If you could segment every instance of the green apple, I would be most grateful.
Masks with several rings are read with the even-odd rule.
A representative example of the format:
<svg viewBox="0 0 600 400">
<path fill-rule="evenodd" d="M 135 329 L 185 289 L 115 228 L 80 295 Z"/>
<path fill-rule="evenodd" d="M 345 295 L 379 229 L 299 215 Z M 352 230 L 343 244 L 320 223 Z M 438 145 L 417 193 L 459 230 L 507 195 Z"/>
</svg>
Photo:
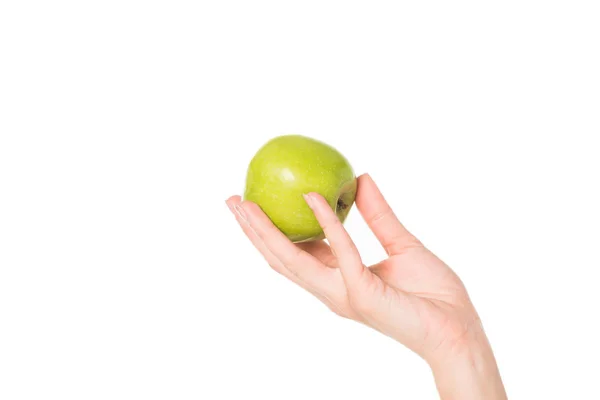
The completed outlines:
<svg viewBox="0 0 600 400">
<path fill-rule="evenodd" d="M 250 162 L 247 171 L 244 198 L 257 204 L 280 231 L 284 233 L 290 240 L 297 243 L 324 239 L 324 234 L 314 215 L 304 199 L 303 194 L 315 192 L 323 196 L 343 224 L 355 201 L 357 182 L 353 169 L 348 160 L 335 148 L 321 141 L 301 135 L 283 135 L 271 139 L 259 149 Z"/>
</svg>

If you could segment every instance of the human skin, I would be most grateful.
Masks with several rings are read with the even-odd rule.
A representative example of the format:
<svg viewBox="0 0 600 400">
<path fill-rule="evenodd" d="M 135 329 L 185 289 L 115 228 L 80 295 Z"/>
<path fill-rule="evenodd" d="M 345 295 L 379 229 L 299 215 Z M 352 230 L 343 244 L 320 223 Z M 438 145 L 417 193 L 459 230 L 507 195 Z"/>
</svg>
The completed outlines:
<svg viewBox="0 0 600 400">
<path fill-rule="evenodd" d="M 464 400 L 479 399 L 494 400 L 507 398 L 494 355 L 477 313 L 462 282 L 452 269 L 430 251 L 402 225 L 371 177 L 366 174 L 359 177 L 356 204 L 360 213 L 387 253 L 387 258 L 373 266 L 364 266 L 355 244 L 325 199 L 317 193 L 308 193 L 303 196 L 322 228 L 329 244 L 323 241 L 294 244 L 279 231 L 255 203 L 241 200 L 240 196 L 231 196 L 226 202 L 245 234 L 273 269 L 302 287 L 319 299 L 337 315 L 362 323 L 396 340 L 421 356 L 431 368 L 441 400 L 459 399 Z"/>
</svg>

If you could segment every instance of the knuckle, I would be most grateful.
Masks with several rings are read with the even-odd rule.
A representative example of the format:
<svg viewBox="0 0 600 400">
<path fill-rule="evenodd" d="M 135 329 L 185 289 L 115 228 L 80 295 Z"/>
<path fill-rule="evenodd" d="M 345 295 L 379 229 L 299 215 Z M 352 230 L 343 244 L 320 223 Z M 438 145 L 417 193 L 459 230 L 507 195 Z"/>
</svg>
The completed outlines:
<svg viewBox="0 0 600 400">
<path fill-rule="evenodd" d="M 332 217 L 332 218 L 328 220 L 324 223 L 322 227 L 325 232 L 337 230 L 341 227 L 341 223 L 339 219 L 336 217 Z"/>
<path fill-rule="evenodd" d="M 276 272 L 281 275 L 286 275 L 284 267 L 280 263 L 274 262 L 268 262 L 268 265 Z"/>
<path fill-rule="evenodd" d="M 377 212 L 370 218 L 369 224 L 373 224 L 378 222 L 379 221 L 384 219 L 389 216 L 394 215 L 392 210 L 389 206 L 384 209 Z"/>
<path fill-rule="evenodd" d="M 301 259 L 303 252 L 303 250 L 298 247 L 294 246 L 290 251 L 288 257 L 286 257 L 285 262 L 286 265 L 294 265 L 298 264 L 300 259 Z"/>
<path fill-rule="evenodd" d="M 357 312 L 362 315 L 367 315 L 371 313 L 373 309 L 371 305 L 367 302 L 363 300 L 359 300 L 361 301 L 357 301 L 353 302 L 353 309 Z"/>
<path fill-rule="evenodd" d="M 369 314 L 373 309 L 371 302 L 369 301 L 363 296 L 358 295 L 349 293 L 348 296 L 348 300 L 351 307 L 355 311 L 360 314 Z"/>
<path fill-rule="evenodd" d="M 334 305 L 331 305 L 327 308 L 336 315 L 343 318 L 347 318 L 347 315 L 338 307 Z"/>
<path fill-rule="evenodd" d="M 395 236 L 387 240 L 383 243 L 383 247 L 385 248 L 388 253 L 402 253 L 408 250 L 423 247 L 423 245 L 417 238 L 410 234 L 406 234 L 402 233 Z"/>
<path fill-rule="evenodd" d="M 370 315 L 375 311 L 377 299 L 381 297 L 380 292 L 381 288 L 380 288 L 377 280 L 369 279 L 364 279 L 364 275 L 353 287 L 349 288 L 347 293 L 348 301 L 352 309 L 356 311 L 358 314 L 365 315 Z"/>
</svg>

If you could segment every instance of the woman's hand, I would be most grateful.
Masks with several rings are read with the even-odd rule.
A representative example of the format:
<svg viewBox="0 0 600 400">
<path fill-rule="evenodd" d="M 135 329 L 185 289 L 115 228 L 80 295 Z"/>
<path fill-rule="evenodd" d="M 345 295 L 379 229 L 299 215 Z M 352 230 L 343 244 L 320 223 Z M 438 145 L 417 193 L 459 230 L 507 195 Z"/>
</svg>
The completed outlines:
<svg viewBox="0 0 600 400">
<path fill-rule="evenodd" d="M 323 241 L 294 244 L 278 230 L 256 204 L 241 200 L 239 196 L 233 196 L 226 201 L 247 236 L 261 253 L 272 268 L 312 293 L 338 315 L 363 323 L 407 346 L 427 361 L 432 368 L 441 394 L 446 398 L 472 398 L 501 399 L 505 396 L 493 356 L 476 312 L 461 281 L 451 269 L 432 253 L 401 224 L 370 176 L 364 174 L 358 178 L 356 206 L 388 255 L 386 259 L 369 267 L 365 266 L 353 241 L 325 200 L 318 193 L 307 193 L 305 198 L 323 229 L 329 245 Z M 462 382 L 458 388 L 454 387 L 458 381 Z M 464 385 L 481 387 L 464 388 Z"/>
</svg>

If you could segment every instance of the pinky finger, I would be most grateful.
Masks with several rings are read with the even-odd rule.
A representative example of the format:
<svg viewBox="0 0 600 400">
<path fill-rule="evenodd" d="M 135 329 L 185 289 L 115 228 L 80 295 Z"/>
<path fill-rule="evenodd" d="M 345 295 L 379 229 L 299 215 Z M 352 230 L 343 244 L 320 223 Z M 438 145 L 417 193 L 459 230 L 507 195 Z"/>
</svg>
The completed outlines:
<svg viewBox="0 0 600 400">
<path fill-rule="evenodd" d="M 226 201 L 227 205 L 245 234 L 254 246 L 261 254 L 270 266 L 277 272 L 295 281 L 296 280 L 291 278 L 293 277 L 286 269 L 280 260 L 276 257 L 271 252 L 253 230 L 250 225 L 246 223 L 244 219 L 241 218 L 235 208 L 240 202 L 239 196 L 233 196 Z"/>
</svg>

